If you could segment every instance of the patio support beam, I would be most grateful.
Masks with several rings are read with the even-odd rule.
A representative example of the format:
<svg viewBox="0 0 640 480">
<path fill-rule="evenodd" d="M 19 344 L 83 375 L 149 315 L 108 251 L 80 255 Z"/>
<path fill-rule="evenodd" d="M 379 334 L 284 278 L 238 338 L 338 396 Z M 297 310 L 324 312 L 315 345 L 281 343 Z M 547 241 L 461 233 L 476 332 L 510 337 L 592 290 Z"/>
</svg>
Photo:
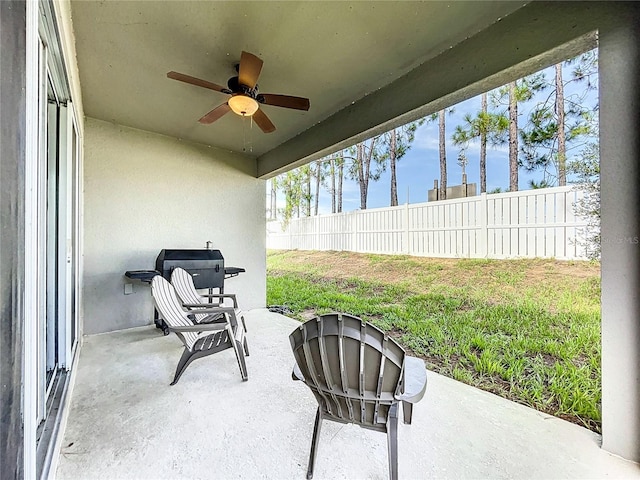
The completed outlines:
<svg viewBox="0 0 640 480">
<path fill-rule="evenodd" d="M 600 130 L 602 278 L 602 407 L 603 449 L 640 463 L 640 233 L 638 229 L 640 222 L 640 168 L 638 162 L 640 155 L 640 105 L 638 94 L 640 90 L 640 28 L 638 24 L 640 9 L 638 3 L 630 5 L 615 27 L 600 30 L 599 70 L 600 78 Z"/>
<path fill-rule="evenodd" d="M 479 33 L 442 53 L 385 87 L 370 94 L 311 128 L 258 158 L 258 176 L 265 179 L 329 154 L 376 134 L 432 113 L 595 47 L 595 36 L 589 34 L 605 23 L 615 21 L 626 8 L 624 3 L 610 2 L 539 2 L 532 2 Z"/>
</svg>

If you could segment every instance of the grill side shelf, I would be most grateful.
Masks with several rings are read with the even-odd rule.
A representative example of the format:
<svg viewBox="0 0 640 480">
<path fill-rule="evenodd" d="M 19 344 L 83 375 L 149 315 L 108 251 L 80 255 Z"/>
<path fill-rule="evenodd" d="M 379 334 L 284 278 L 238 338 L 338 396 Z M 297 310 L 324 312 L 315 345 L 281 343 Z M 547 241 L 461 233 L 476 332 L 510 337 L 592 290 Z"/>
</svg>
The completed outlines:
<svg viewBox="0 0 640 480">
<path fill-rule="evenodd" d="M 243 273 L 247 271 L 243 268 L 239 267 L 225 267 L 224 270 L 225 275 L 225 279 L 227 278 L 231 278 L 237 276 L 241 273 Z"/>
<path fill-rule="evenodd" d="M 150 283 L 153 277 L 161 273 L 156 270 L 133 270 L 125 272 L 125 276 L 131 279 L 135 280 L 139 280 L 146 283 Z"/>
</svg>

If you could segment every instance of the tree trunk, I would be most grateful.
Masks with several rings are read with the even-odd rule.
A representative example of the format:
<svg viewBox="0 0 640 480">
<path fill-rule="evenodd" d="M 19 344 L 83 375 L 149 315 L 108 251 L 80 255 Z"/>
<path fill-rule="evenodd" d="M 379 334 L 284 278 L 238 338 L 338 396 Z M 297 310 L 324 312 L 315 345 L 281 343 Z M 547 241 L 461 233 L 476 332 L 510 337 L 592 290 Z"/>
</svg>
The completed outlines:
<svg viewBox="0 0 640 480">
<path fill-rule="evenodd" d="M 393 129 L 390 133 L 391 137 L 390 142 L 389 154 L 391 177 L 391 193 L 390 206 L 397 206 L 398 204 L 397 184 L 396 171 L 396 156 L 397 152 L 396 143 L 396 129 Z"/>
<path fill-rule="evenodd" d="M 557 153 L 558 169 L 558 186 L 566 186 L 566 150 L 565 127 L 564 94 L 562 70 L 562 64 L 560 63 L 555 65 L 556 99 L 555 107 L 557 119 L 557 131 L 558 149 Z"/>
<path fill-rule="evenodd" d="M 517 109 L 516 86 L 516 82 L 511 82 L 509 85 L 509 155 L 510 191 L 518 191 L 518 129 L 517 120 L 518 116 Z"/>
<path fill-rule="evenodd" d="M 272 177 L 271 182 L 271 186 L 270 209 L 270 219 L 275 221 L 276 217 L 276 207 L 277 209 L 276 198 L 277 194 L 276 179 Z"/>
<path fill-rule="evenodd" d="M 439 200 L 446 200 L 447 178 L 446 153 L 445 126 L 445 110 L 441 110 L 439 113 L 439 146 L 440 168 L 440 191 Z"/>
<path fill-rule="evenodd" d="M 336 172 L 335 171 L 335 155 L 332 155 L 330 159 L 330 178 L 331 208 L 331 212 L 332 214 L 336 213 L 336 203 L 335 176 Z"/>
<path fill-rule="evenodd" d="M 338 176 L 337 199 L 337 213 L 341 213 L 342 211 L 343 184 L 344 172 L 344 162 L 340 162 L 338 166 Z"/>
<path fill-rule="evenodd" d="M 368 184 L 371 177 L 370 169 L 376 142 L 379 137 L 375 137 L 371 139 L 367 151 L 367 146 L 366 141 L 361 142 L 356 145 L 356 159 L 357 173 L 360 190 L 360 208 L 364 211 L 367 207 Z"/>
<path fill-rule="evenodd" d="M 285 224 L 288 224 L 291 219 L 294 216 L 296 200 L 293 190 L 292 180 L 289 172 L 284 176 L 282 188 L 285 198 L 285 207 L 283 213 L 283 220 Z"/>
<path fill-rule="evenodd" d="M 360 207 L 362 210 L 366 209 L 367 192 L 368 182 L 367 183 L 368 177 L 367 172 L 365 172 L 365 164 L 364 166 L 365 159 L 364 150 L 364 146 L 363 142 L 357 143 L 356 152 L 356 157 L 358 172 L 358 178 L 360 194 Z"/>
<path fill-rule="evenodd" d="M 480 192 L 485 194 L 486 190 L 486 153 L 487 143 L 486 118 L 488 109 L 487 104 L 487 93 L 483 93 L 481 96 L 481 109 L 483 117 L 482 121 L 483 127 L 480 132 Z"/>
<path fill-rule="evenodd" d="M 315 194 L 315 198 L 314 215 L 316 216 L 318 215 L 319 203 L 320 184 L 321 176 L 322 160 L 317 160 L 316 181 Z"/>
<path fill-rule="evenodd" d="M 306 177 L 306 190 L 305 194 L 306 206 L 306 216 L 311 216 L 311 201 L 312 197 L 311 190 L 311 166 L 309 165 Z"/>
</svg>

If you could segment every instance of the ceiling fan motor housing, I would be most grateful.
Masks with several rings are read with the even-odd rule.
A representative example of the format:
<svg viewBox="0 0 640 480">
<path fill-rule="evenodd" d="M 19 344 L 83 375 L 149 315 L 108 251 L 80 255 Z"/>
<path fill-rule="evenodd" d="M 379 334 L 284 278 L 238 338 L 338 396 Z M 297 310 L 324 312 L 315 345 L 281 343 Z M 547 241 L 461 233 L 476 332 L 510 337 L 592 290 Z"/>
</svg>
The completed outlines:
<svg viewBox="0 0 640 480">
<path fill-rule="evenodd" d="M 229 90 L 233 93 L 241 93 L 257 100 L 258 92 L 258 84 L 252 89 L 245 85 L 239 83 L 238 76 L 230 78 L 227 83 Z"/>
</svg>

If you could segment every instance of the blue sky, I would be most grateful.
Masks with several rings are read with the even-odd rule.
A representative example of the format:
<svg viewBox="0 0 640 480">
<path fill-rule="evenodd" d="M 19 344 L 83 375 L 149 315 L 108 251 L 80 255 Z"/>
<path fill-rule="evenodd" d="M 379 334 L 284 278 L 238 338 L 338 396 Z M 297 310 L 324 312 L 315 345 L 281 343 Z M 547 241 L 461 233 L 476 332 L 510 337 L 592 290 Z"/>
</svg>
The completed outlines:
<svg viewBox="0 0 640 480">
<path fill-rule="evenodd" d="M 433 188 L 434 180 L 439 179 L 438 122 L 424 122 L 416 132 L 415 139 L 410 149 L 397 165 L 398 200 L 400 204 L 426 202 L 428 189 Z M 453 113 L 446 115 L 447 163 L 448 185 L 456 185 L 461 183 L 462 169 L 457 163 L 460 147 L 454 146 L 450 139 L 457 125 L 464 125 L 463 117 L 468 113 L 474 116 L 480 109 L 480 95 L 455 105 Z M 497 147 L 487 146 L 487 192 L 499 188 L 507 192 L 509 184 L 508 148 L 506 144 Z M 372 208 L 387 207 L 390 203 L 390 173 L 387 169 L 376 183 L 370 180 L 367 207 Z M 345 177 L 343 187 L 343 212 L 360 209 L 360 194 L 357 182 Z M 469 145 L 466 152 L 468 163 L 466 170 L 468 183 L 476 183 L 479 193 L 479 142 L 475 141 Z M 524 125 L 531 109 L 543 97 L 549 96 L 549 92 L 544 92 L 530 101 L 519 105 L 519 127 Z M 530 180 L 541 181 L 543 176 L 541 172 L 530 173 L 520 168 L 519 175 L 519 190 L 530 189 Z M 328 188 L 321 188 L 319 210 L 321 214 L 331 213 L 331 200 Z M 567 89 L 564 96 L 568 96 L 574 91 L 584 91 L 584 85 L 580 84 Z M 594 106 L 597 102 L 597 90 L 587 96 L 587 103 Z M 565 67 L 563 73 L 565 80 L 569 78 L 572 67 Z M 553 67 L 545 70 L 547 79 L 553 79 Z M 278 197 L 278 209 L 284 207 L 284 200 L 281 193 Z"/>
<path fill-rule="evenodd" d="M 397 167 L 398 187 L 398 203 L 418 203 L 427 201 L 427 191 L 433 188 L 434 180 L 440 180 L 439 157 L 438 122 L 426 122 L 416 130 L 416 136 L 411 148 L 399 162 Z M 472 114 L 480 110 L 480 97 L 475 97 L 454 106 L 454 113 L 446 115 L 447 163 L 448 185 L 460 185 L 462 178 L 462 168 L 456 163 L 460 149 L 452 144 L 451 137 L 456 125 L 462 125 L 464 115 L 468 113 Z M 504 145 L 497 148 L 487 147 L 487 190 L 490 191 L 498 187 L 507 190 L 509 184 L 508 161 L 508 147 Z M 386 170 L 378 182 L 372 182 L 369 186 L 368 208 L 390 206 L 390 172 Z M 466 168 L 468 183 L 476 183 L 479 192 L 479 141 L 469 144 L 466 154 L 469 162 Z M 356 182 L 354 199 L 344 197 L 344 210 L 352 210 L 360 207 L 358 186 Z M 521 188 L 528 188 L 529 178 L 542 177 L 539 175 L 525 178 L 521 171 L 519 181 Z"/>
</svg>

